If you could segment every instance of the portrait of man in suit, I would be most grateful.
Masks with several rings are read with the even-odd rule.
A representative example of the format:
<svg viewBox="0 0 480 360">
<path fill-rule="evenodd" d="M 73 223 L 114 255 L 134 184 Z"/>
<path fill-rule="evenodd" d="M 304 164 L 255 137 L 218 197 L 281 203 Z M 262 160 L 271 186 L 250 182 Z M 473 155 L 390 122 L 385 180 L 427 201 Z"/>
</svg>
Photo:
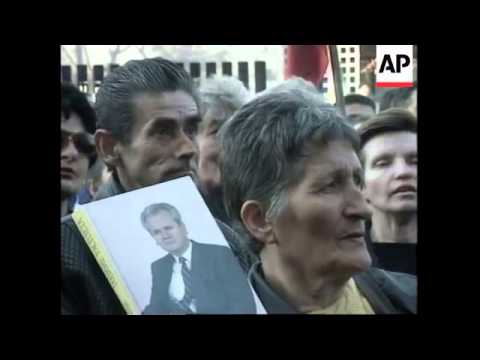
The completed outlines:
<svg viewBox="0 0 480 360">
<path fill-rule="evenodd" d="M 219 245 L 199 243 L 189 238 L 187 229 L 178 210 L 172 205 L 165 203 L 156 203 L 146 207 L 141 214 L 142 225 L 160 247 L 169 253 L 151 264 L 152 282 L 152 289 L 149 303 L 141 314 L 147 315 L 166 314 L 255 314 L 255 304 L 252 292 L 247 281 L 247 277 L 229 247 Z"/>
</svg>

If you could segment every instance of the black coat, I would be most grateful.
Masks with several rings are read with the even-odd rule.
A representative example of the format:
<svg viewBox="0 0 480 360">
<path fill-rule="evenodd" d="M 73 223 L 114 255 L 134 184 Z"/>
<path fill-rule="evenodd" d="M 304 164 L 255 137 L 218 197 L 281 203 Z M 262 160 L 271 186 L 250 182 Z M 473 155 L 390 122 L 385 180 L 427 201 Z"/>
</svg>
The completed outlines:
<svg viewBox="0 0 480 360">
<path fill-rule="evenodd" d="M 208 244 L 200 244 L 191 240 L 192 248 L 191 268 L 192 280 L 192 294 L 196 302 L 197 313 L 202 314 L 255 314 L 255 307 L 253 296 L 248 284 L 246 275 L 239 266 L 230 249 L 224 246 Z M 152 289 L 150 303 L 144 310 L 144 314 L 164 314 L 175 313 L 175 306 L 170 299 L 168 292 L 172 276 L 174 260 L 173 255 L 169 254 L 152 263 Z"/>
<path fill-rule="evenodd" d="M 368 221 L 366 225 L 366 241 L 372 260 L 372 266 L 389 271 L 417 275 L 416 264 L 416 255 L 417 243 L 388 243 L 374 242 L 371 235 L 372 227 L 371 221 Z"/>
</svg>

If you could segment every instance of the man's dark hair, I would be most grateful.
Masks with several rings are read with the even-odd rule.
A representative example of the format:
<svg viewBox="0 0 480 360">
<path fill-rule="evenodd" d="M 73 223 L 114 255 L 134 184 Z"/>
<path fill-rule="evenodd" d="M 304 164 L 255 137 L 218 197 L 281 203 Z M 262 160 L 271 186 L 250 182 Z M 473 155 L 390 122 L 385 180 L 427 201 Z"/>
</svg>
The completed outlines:
<svg viewBox="0 0 480 360">
<path fill-rule="evenodd" d="M 394 89 L 386 91 L 381 97 L 379 107 L 379 111 L 383 111 L 392 108 L 407 108 L 411 100 L 411 95 L 416 89 L 416 83 L 414 86 L 410 87 Z"/>
<path fill-rule="evenodd" d="M 65 118 L 69 118 L 71 113 L 75 113 L 79 116 L 86 131 L 91 134 L 95 134 L 96 124 L 96 115 L 85 94 L 84 94 L 74 85 L 66 83 L 61 83 L 61 111 Z"/>
<path fill-rule="evenodd" d="M 132 60 L 112 72 L 106 77 L 97 94 L 95 108 L 98 119 L 97 127 L 110 131 L 116 139 L 125 143 L 129 142 L 134 121 L 133 114 L 133 100 L 138 94 L 172 92 L 181 90 L 192 96 L 195 102 L 199 107 L 199 100 L 191 77 L 182 67 L 168 60 L 158 57 L 148 59 Z"/>
<path fill-rule="evenodd" d="M 346 105 L 348 105 L 356 103 L 366 105 L 371 107 L 374 111 L 375 113 L 376 109 L 376 106 L 374 101 L 370 98 L 369 97 L 358 94 L 349 94 L 344 97 L 345 106 Z"/>
<path fill-rule="evenodd" d="M 393 108 L 379 113 L 360 125 L 357 131 L 360 136 L 362 148 L 369 140 L 376 136 L 391 132 L 405 131 L 417 133 L 417 119 L 412 113 L 406 110 L 398 108 Z"/>
</svg>

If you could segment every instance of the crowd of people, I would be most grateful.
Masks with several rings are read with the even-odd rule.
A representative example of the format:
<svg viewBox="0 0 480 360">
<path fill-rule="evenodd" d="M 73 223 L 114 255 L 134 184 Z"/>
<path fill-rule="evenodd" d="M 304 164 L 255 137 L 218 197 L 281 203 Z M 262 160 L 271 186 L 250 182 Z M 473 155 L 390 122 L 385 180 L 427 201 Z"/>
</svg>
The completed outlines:
<svg viewBox="0 0 480 360">
<path fill-rule="evenodd" d="M 268 314 L 388 314 L 417 312 L 416 245 L 417 241 L 417 149 L 416 88 L 389 90 L 378 104 L 367 96 L 353 94 L 345 97 L 345 116 L 325 101 L 314 85 L 300 78 L 293 78 L 253 96 L 237 78 L 221 76 L 209 78 L 197 87 L 187 72 L 176 64 L 162 57 L 130 61 L 107 76 L 100 87 L 93 105 L 74 85 L 62 83 L 61 127 L 61 259 L 62 269 L 61 314 L 126 314 L 124 309 L 82 237 L 71 215 L 77 205 L 113 196 L 187 175 L 193 179 L 229 245 L 234 256 Z M 176 225 L 184 226 L 180 219 Z"/>
</svg>

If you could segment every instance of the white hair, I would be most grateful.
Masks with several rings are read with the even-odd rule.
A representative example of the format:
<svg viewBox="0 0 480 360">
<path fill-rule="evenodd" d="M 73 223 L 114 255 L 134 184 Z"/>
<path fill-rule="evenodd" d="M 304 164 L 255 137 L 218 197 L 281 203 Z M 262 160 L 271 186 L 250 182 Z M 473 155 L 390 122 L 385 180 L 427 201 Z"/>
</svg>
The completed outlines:
<svg viewBox="0 0 480 360">
<path fill-rule="evenodd" d="M 261 96 L 265 94 L 285 92 L 292 90 L 299 90 L 307 93 L 311 95 L 316 98 L 316 100 L 322 102 L 320 103 L 325 103 L 324 97 L 318 90 L 313 83 L 302 78 L 294 76 L 288 79 L 269 89 L 267 89 L 257 94 L 256 97 Z"/>
<path fill-rule="evenodd" d="M 211 106 L 226 106 L 233 111 L 237 110 L 244 104 L 250 100 L 251 94 L 240 80 L 234 77 L 228 76 L 221 76 L 217 75 L 209 78 L 202 82 L 199 88 L 199 91 L 202 102 L 205 106 L 207 108 Z"/>
</svg>

